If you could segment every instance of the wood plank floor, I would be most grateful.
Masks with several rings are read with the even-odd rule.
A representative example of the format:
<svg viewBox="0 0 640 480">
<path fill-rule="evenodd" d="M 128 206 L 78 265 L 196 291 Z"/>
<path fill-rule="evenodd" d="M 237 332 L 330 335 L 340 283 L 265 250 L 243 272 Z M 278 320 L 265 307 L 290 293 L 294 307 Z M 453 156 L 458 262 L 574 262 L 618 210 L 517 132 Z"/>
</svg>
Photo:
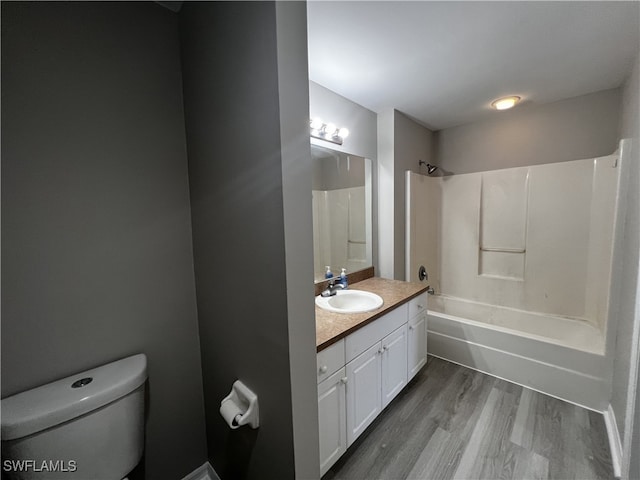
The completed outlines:
<svg viewBox="0 0 640 480">
<path fill-rule="evenodd" d="M 429 356 L 427 365 L 423 369 L 327 473 L 322 480 L 481 479 L 556 479 L 571 480 L 614 479 L 604 421 L 602 415 L 464 367 Z"/>
</svg>

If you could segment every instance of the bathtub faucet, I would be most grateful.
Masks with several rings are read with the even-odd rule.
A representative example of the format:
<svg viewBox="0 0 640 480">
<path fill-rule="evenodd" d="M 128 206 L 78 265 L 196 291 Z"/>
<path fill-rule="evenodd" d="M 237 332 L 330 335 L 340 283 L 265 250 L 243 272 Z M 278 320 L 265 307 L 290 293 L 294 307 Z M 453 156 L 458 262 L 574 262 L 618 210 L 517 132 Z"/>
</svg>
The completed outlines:
<svg viewBox="0 0 640 480">
<path fill-rule="evenodd" d="M 433 287 L 429 286 L 427 286 L 427 293 L 431 295 L 434 295 L 435 293 L 435 291 Z"/>
</svg>

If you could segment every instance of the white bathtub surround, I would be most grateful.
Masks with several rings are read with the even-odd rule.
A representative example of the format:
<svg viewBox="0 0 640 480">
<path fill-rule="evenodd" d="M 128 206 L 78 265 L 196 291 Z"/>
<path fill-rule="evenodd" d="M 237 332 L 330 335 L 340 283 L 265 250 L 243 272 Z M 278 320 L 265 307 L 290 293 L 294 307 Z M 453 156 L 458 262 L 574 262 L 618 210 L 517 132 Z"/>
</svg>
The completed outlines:
<svg viewBox="0 0 640 480">
<path fill-rule="evenodd" d="M 608 404 L 608 387 L 605 380 L 607 368 L 606 359 L 599 351 L 602 347 L 602 339 L 599 330 L 587 323 L 568 319 L 550 317 L 517 310 L 479 304 L 453 298 L 431 298 L 430 303 L 441 303 L 446 311 L 460 313 L 475 308 L 495 323 L 489 323 L 438 312 L 429 308 L 428 323 L 429 353 L 433 355 L 507 380 L 590 409 L 602 412 Z M 549 333 L 559 334 L 552 338 Z"/>
<path fill-rule="evenodd" d="M 321 191 L 317 190 L 312 191 L 312 199 L 314 226 L 314 246 L 315 272 L 323 272 L 325 265 L 330 265 L 335 276 L 339 276 L 341 268 L 346 268 L 348 272 L 360 270 L 370 265 L 370 242 L 367 242 L 367 229 L 371 229 L 366 220 L 367 216 L 366 207 L 366 188 L 363 186 Z"/>
<path fill-rule="evenodd" d="M 515 334 L 525 338 L 601 356 L 605 353 L 604 338 L 599 329 L 591 324 L 581 319 L 557 316 L 482 303 L 443 295 L 434 295 L 429 297 L 429 310 L 432 316 L 438 315 L 444 318 L 454 318 L 462 321 L 468 325 L 474 325 L 478 323 L 482 326 L 508 335 Z M 555 350 L 549 346 L 549 351 L 543 353 L 543 359 L 549 360 L 555 356 Z"/>
<path fill-rule="evenodd" d="M 603 413 L 610 449 L 614 475 L 617 479 L 621 477 L 621 471 L 623 455 L 621 437 L 617 427 L 616 419 L 614 411 L 610 404 L 607 409 Z"/>
<path fill-rule="evenodd" d="M 479 243 L 478 274 L 483 276 L 524 281 L 524 277 L 526 253 L 526 226 L 529 190 L 529 172 L 527 168 L 513 168 L 509 169 L 482 173 L 480 183 Z"/>
<path fill-rule="evenodd" d="M 522 310 L 584 319 L 604 330 L 607 313 L 616 194 L 618 185 L 618 155 L 600 158 L 433 178 L 411 173 L 407 176 L 408 188 L 408 279 L 416 280 L 417 267 L 424 263 L 430 276 L 429 282 L 438 293 L 488 304 L 505 306 Z"/>
<path fill-rule="evenodd" d="M 418 266 L 424 265 L 429 273 L 428 283 L 439 295 L 429 298 L 429 353 L 529 387 L 600 412 L 607 410 L 609 390 L 605 352 L 611 273 L 613 238 L 620 170 L 619 156 L 615 154 L 606 157 L 433 178 L 407 172 L 407 280 L 417 281 Z"/>
</svg>

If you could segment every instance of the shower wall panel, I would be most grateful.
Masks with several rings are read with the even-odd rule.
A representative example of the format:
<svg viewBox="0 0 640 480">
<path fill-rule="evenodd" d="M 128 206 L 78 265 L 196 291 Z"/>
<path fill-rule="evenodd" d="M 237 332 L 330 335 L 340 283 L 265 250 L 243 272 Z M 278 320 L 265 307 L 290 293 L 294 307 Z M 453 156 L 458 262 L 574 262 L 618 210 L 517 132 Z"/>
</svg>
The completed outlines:
<svg viewBox="0 0 640 480">
<path fill-rule="evenodd" d="M 479 227 L 480 236 L 478 274 L 506 279 L 523 280 L 524 276 L 526 247 L 526 229 L 528 198 L 528 168 L 515 168 L 511 169 L 486 172 L 481 174 L 481 185 Z"/>
<path fill-rule="evenodd" d="M 408 270 L 412 281 L 418 264 L 429 263 L 430 283 L 441 294 L 488 304 L 585 320 L 602 329 L 606 320 L 610 275 L 612 237 L 618 176 L 617 155 L 599 158 L 434 178 L 408 173 Z"/>
<path fill-rule="evenodd" d="M 365 211 L 366 190 L 364 186 L 325 191 L 319 190 L 313 190 L 312 206 L 314 213 L 314 256 L 315 262 L 314 269 L 317 273 L 324 271 L 324 266 L 330 265 L 334 274 L 339 276 L 341 268 L 346 268 L 348 273 L 364 268 L 368 265 L 367 256 L 367 229 Z"/>
<path fill-rule="evenodd" d="M 421 175 L 406 171 L 406 224 L 408 228 L 406 234 L 406 257 L 405 268 L 407 281 L 420 281 L 418 273 L 421 266 L 425 267 L 428 277 L 425 281 L 437 291 L 441 291 L 440 278 L 440 263 L 441 247 L 442 183 L 440 178 Z"/>
</svg>

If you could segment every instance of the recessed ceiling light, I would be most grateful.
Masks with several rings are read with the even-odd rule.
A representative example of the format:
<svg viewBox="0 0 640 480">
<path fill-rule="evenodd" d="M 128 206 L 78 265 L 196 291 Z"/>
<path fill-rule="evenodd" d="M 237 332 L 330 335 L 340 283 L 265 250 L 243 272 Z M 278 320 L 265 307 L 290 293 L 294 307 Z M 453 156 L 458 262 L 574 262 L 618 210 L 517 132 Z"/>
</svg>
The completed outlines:
<svg viewBox="0 0 640 480">
<path fill-rule="evenodd" d="M 499 98 L 491 103 L 491 107 L 498 110 L 505 110 L 511 108 L 517 104 L 522 98 L 518 96 L 509 96 L 507 97 Z"/>
</svg>

